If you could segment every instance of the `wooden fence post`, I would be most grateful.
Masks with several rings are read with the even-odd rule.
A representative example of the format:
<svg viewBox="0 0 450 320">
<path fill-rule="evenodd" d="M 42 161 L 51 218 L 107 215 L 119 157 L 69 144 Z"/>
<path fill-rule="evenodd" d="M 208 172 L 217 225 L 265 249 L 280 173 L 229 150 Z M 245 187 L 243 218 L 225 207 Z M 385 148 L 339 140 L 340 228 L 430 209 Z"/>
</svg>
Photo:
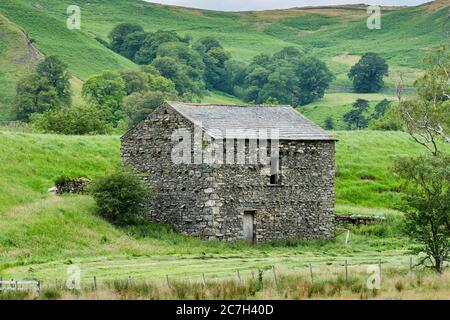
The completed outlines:
<svg viewBox="0 0 450 320">
<path fill-rule="evenodd" d="M 310 274 L 311 282 L 314 282 L 313 273 L 312 266 L 310 262 L 309 266 Z"/>
<path fill-rule="evenodd" d="M 348 262 L 346 258 L 345 263 L 345 281 L 348 282 Z"/>
<path fill-rule="evenodd" d="M 132 278 L 130 275 L 128 278 L 128 286 L 131 287 L 132 285 Z"/>
<path fill-rule="evenodd" d="M 409 259 L 409 271 L 412 272 L 413 270 L 413 260 L 412 255 Z"/>
<path fill-rule="evenodd" d="M 278 285 L 277 277 L 276 272 L 275 265 L 273 265 L 272 268 L 273 273 L 274 277 L 275 284 Z"/>
<path fill-rule="evenodd" d="M 202 280 L 203 286 L 206 286 L 206 282 L 204 273 L 202 273 Z"/>
<path fill-rule="evenodd" d="M 381 259 L 379 259 L 378 266 L 379 266 L 379 270 L 380 282 L 381 284 L 382 276 L 382 266 Z"/>
<path fill-rule="evenodd" d="M 93 278 L 93 290 L 96 291 L 97 289 L 97 280 L 95 275 Z"/>
<path fill-rule="evenodd" d="M 237 270 L 237 275 L 239 282 L 240 285 L 242 285 L 242 281 L 239 270 Z"/>
<path fill-rule="evenodd" d="M 171 288 L 170 284 L 169 277 L 170 276 L 166 275 L 166 279 L 167 285 L 170 289 Z"/>
</svg>

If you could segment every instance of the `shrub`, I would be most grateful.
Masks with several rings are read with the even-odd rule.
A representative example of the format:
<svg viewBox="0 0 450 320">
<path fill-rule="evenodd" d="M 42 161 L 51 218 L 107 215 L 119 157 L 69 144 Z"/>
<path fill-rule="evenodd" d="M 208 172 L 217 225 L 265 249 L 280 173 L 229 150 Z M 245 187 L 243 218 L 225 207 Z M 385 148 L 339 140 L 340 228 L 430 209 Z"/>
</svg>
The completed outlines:
<svg viewBox="0 0 450 320">
<path fill-rule="evenodd" d="M 47 111 L 41 114 L 33 114 L 31 117 L 32 124 L 35 129 L 46 133 L 55 133 L 72 135 L 99 134 L 105 134 L 110 133 L 111 127 L 107 122 L 105 114 L 101 109 L 92 105 L 86 106 L 74 106 L 67 108 L 59 108 Z"/>
<path fill-rule="evenodd" d="M 90 190 L 97 204 L 99 214 L 113 223 L 121 225 L 128 225 L 132 224 L 144 213 L 146 202 L 150 195 L 146 187 L 138 177 L 129 173 L 116 173 L 111 175 L 101 178 L 96 181 L 91 185 Z"/>
</svg>

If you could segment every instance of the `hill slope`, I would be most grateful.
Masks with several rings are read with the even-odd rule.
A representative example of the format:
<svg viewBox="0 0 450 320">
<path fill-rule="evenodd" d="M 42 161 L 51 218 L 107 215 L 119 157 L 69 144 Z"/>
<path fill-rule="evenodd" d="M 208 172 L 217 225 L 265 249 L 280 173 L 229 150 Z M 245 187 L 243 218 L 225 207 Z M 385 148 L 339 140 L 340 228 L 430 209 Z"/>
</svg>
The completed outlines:
<svg viewBox="0 0 450 320">
<path fill-rule="evenodd" d="M 80 0 L 76 2 L 81 9 L 81 30 L 70 30 L 66 28 L 67 6 L 73 3 L 63 0 L 1 0 L 0 13 L 28 33 L 36 42 L 36 46 L 44 55 L 57 54 L 69 65 L 71 72 L 82 80 L 93 74 L 105 69 L 130 69 L 139 67 L 103 46 L 96 38 L 106 40 L 108 32 L 119 22 L 137 22 L 150 32 L 160 29 L 174 30 L 182 34 L 190 34 L 195 39 L 206 35 L 216 37 L 233 55 L 234 59 L 248 61 L 258 53 L 272 53 L 286 46 L 294 46 L 306 53 L 323 59 L 337 76 L 335 83 L 345 91 L 349 91 L 349 81 L 346 76 L 351 65 L 366 51 L 377 51 L 387 59 L 392 69 L 387 84 L 391 86 L 401 71 L 410 84 L 421 72 L 421 56 L 429 47 L 447 41 L 443 31 L 447 18 L 449 4 L 442 0 L 416 7 L 406 8 L 383 8 L 381 30 L 368 30 L 366 26 L 367 15 L 365 6 L 346 6 L 311 8 L 301 8 L 256 12 L 229 13 L 173 7 L 147 3 L 140 0 Z M 10 83 L 0 95 L 0 101 L 10 101 L 16 77 L 5 75 L 4 79 Z M 7 61 L 0 60 L 0 71 L 7 67 Z"/>
<path fill-rule="evenodd" d="M 0 85 L 1 89 L 0 96 L 0 120 L 9 119 L 10 117 L 9 111 L 15 91 L 15 83 L 22 75 L 32 70 L 41 57 L 41 54 L 36 50 L 22 30 L 2 15 L 0 15 Z"/>
</svg>

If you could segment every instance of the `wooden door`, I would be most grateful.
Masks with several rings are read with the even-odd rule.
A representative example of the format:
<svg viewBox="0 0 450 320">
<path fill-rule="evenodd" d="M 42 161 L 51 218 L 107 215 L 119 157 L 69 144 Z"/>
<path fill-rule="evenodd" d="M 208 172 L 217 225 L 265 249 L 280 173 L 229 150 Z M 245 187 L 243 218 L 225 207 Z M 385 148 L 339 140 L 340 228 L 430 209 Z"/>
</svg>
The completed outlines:
<svg viewBox="0 0 450 320">
<path fill-rule="evenodd" d="M 254 218 L 255 212 L 253 211 L 245 211 L 243 217 L 243 230 L 244 240 L 249 242 L 254 243 L 255 239 L 254 222 Z"/>
</svg>

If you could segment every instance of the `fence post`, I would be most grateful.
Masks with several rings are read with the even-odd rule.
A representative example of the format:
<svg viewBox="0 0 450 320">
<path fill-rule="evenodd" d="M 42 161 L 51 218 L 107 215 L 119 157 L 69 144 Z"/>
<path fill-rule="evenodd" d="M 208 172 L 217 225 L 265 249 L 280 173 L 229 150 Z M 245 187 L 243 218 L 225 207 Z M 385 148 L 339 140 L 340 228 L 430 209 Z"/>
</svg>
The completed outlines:
<svg viewBox="0 0 450 320">
<path fill-rule="evenodd" d="M 202 280 L 203 286 L 206 286 L 206 282 L 204 273 L 202 273 Z"/>
<path fill-rule="evenodd" d="M 275 265 L 273 265 L 272 268 L 273 273 L 274 277 L 275 284 L 278 285 L 277 277 L 276 272 Z"/>
<path fill-rule="evenodd" d="M 345 281 L 348 282 L 348 262 L 346 258 L 345 263 Z"/>
<path fill-rule="evenodd" d="M 97 289 L 97 280 L 95 275 L 93 278 L 93 290 L 96 291 Z"/>
<path fill-rule="evenodd" d="M 312 266 L 310 262 L 309 266 L 310 274 L 311 282 L 314 282 L 313 273 Z"/>
<path fill-rule="evenodd" d="M 2 285 L 2 281 L 3 281 L 2 277 L 0 277 L 0 290 L 1 292 Z"/>
<path fill-rule="evenodd" d="M 37 295 L 40 296 L 41 286 L 41 281 L 38 280 L 37 283 L 36 287 L 37 291 Z"/>
<path fill-rule="evenodd" d="M 381 284 L 382 278 L 382 266 L 381 259 L 380 258 L 378 264 L 379 266 L 379 270 L 380 282 Z"/>
<path fill-rule="evenodd" d="M 171 288 L 169 278 L 169 277 L 166 273 L 166 279 L 167 285 L 170 289 Z"/>
<path fill-rule="evenodd" d="M 237 275 L 239 282 L 240 285 L 242 285 L 242 282 L 239 270 L 237 270 Z"/>
<path fill-rule="evenodd" d="M 412 272 L 413 268 L 413 260 L 412 255 L 409 259 L 409 271 Z"/>
<path fill-rule="evenodd" d="M 128 286 L 131 287 L 132 285 L 132 278 L 130 275 L 128 278 Z"/>
</svg>

